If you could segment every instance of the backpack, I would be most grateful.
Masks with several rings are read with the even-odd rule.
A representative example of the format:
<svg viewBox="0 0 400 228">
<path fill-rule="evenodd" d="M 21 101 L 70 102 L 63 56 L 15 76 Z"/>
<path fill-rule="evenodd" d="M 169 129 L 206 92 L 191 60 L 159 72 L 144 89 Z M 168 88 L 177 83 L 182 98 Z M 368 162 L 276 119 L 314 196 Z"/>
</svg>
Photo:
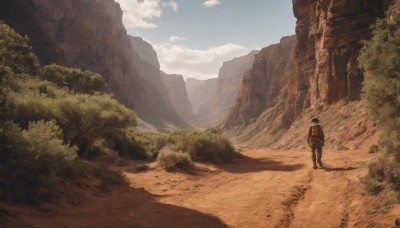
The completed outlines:
<svg viewBox="0 0 400 228">
<path fill-rule="evenodd" d="M 319 137 L 319 126 L 317 125 L 313 125 L 315 126 L 311 126 L 311 136 L 314 137 Z"/>
</svg>

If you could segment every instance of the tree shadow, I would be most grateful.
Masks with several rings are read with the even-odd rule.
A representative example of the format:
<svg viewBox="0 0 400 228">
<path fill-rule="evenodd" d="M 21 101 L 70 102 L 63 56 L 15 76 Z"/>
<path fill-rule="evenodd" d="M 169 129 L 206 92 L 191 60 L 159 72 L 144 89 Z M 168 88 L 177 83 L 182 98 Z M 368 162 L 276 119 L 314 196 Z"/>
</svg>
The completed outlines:
<svg viewBox="0 0 400 228">
<path fill-rule="evenodd" d="M 349 171 L 359 168 L 357 167 L 322 167 L 324 168 L 320 168 L 328 172 L 343 171 Z"/>
<path fill-rule="evenodd" d="M 261 172 L 262 171 L 283 171 L 292 172 L 301 169 L 306 165 L 304 163 L 288 164 L 268 158 L 257 158 L 249 157 L 245 155 L 241 155 L 234 159 L 231 163 L 227 164 L 220 165 L 217 167 L 228 172 L 235 173 Z"/>
<path fill-rule="evenodd" d="M 201 227 L 224 228 L 228 227 L 223 221 L 214 216 L 191 209 L 173 205 L 158 202 L 159 197 L 148 192 L 143 189 L 134 189 L 129 187 L 125 187 L 120 189 L 115 189 L 110 192 L 103 194 L 92 194 L 88 192 L 84 193 L 85 197 L 77 206 L 66 202 L 56 202 L 49 204 L 44 212 L 41 207 L 24 205 L 13 205 L 12 210 L 22 211 L 17 216 L 5 216 L 6 218 L 0 226 L 11 227 L 115 227 L 164 227 L 168 228 L 183 227 Z M 48 211 L 52 212 L 50 215 Z"/>
</svg>

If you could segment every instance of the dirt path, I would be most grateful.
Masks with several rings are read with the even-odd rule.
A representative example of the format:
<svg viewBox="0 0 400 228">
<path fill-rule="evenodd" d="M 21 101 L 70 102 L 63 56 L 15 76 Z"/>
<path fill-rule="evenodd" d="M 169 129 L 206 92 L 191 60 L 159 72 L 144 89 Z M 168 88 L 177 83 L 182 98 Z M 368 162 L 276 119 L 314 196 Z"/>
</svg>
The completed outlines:
<svg viewBox="0 0 400 228">
<path fill-rule="evenodd" d="M 400 216 L 400 207 L 396 206 L 387 213 L 381 214 L 367 214 L 365 208 L 367 208 L 371 197 L 363 194 L 358 179 L 367 172 L 366 164 L 375 157 L 363 151 L 343 151 L 329 150 L 324 153 L 325 169 L 312 170 L 310 153 L 306 151 L 282 151 L 244 150 L 245 157 L 228 164 L 219 165 L 197 164 L 198 170 L 194 175 L 183 172 L 167 172 L 157 169 L 153 163 L 150 170 L 139 173 L 134 172 L 135 163 L 122 168 L 134 188 L 114 190 L 110 193 L 101 193 L 78 196 L 81 200 L 73 204 L 66 202 L 59 205 L 45 205 L 34 211 L 29 208 L 6 206 L 8 212 L 7 227 L 22 227 L 28 225 L 32 227 L 369 227 L 393 227 L 395 218 Z"/>
</svg>

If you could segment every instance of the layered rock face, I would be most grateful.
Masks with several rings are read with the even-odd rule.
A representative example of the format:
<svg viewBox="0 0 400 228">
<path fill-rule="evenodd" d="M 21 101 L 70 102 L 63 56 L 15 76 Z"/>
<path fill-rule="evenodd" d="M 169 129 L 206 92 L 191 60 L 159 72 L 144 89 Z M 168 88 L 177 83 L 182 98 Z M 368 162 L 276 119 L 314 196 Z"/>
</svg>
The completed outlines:
<svg viewBox="0 0 400 228">
<path fill-rule="evenodd" d="M 195 116 L 192 120 L 195 126 L 206 127 L 214 126 L 222 122 L 228 113 L 231 106 L 233 106 L 241 87 L 244 74 L 250 69 L 254 60 L 255 56 L 259 51 L 252 51 L 247 55 L 235 58 L 229 61 L 224 62 L 221 68 L 220 67 L 218 78 L 206 80 L 199 80 L 190 78 L 186 81 L 188 93 L 194 109 L 195 111 Z"/>
<path fill-rule="evenodd" d="M 136 48 L 137 40 L 129 38 L 122 22 L 122 12 L 118 4 L 109 0 L 22 0 L 18 1 L 5 1 L 1 2 L 0 18 L 13 27 L 20 33 L 28 35 L 31 39 L 35 51 L 43 64 L 54 63 L 67 66 L 76 67 L 100 73 L 106 80 L 109 88 L 118 100 L 130 108 L 134 109 L 143 120 L 150 123 L 160 129 L 173 125 L 179 127 L 188 127 L 189 125 L 177 114 L 168 98 L 167 92 L 162 82 L 158 63 L 154 63 L 154 54 L 139 55 L 137 50 L 150 49 L 145 46 Z"/>
<path fill-rule="evenodd" d="M 297 19 L 296 36 L 297 44 L 290 49 L 286 44 L 286 54 L 280 55 L 278 50 L 285 50 L 277 47 L 284 45 L 284 39 L 277 46 L 273 45 L 265 49 L 259 54 L 250 72 L 244 77 L 242 90 L 234 106 L 224 124 L 225 128 L 229 129 L 237 135 L 242 135 L 245 140 L 251 138 L 259 144 L 264 146 L 277 145 L 295 120 L 311 108 L 317 110 L 327 105 L 331 105 L 343 100 L 356 100 L 360 99 L 363 74 L 357 67 L 357 59 L 362 40 L 369 39 L 371 35 L 370 27 L 378 17 L 382 16 L 392 0 L 354 0 L 348 1 L 322 0 L 293 0 L 293 10 Z M 273 62 L 267 63 L 271 58 L 264 59 L 259 56 L 263 54 L 270 55 L 275 55 Z M 275 61 L 282 56 L 283 62 Z M 298 139 L 305 137 L 300 135 Z"/>
<path fill-rule="evenodd" d="M 309 99 L 305 105 L 309 102 L 314 105 L 321 101 L 324 103 L 331 104 L 335 103 L 342 99 L 359 99 L 363 80 L 363 73 L 357 68 L 357 59 L 361 45 L 361 41 L 369 38 L 371 34 L 370 26 L 376 21 L 377 17 L 381 17 L 387 9 L 391 0 L 361 0 L 343 1 L 327 0 L 321 1 L 315 0 L 311 1 L 293 0 L 293 6 L 294 14 L 297 19 L 296 36 L 297 34 L 298 44 L 296 50 L 299 77 L 306 79 L 304 83 L 309 89 Z"/>
<path fill-rule="evenodd" d="M 192 120 L 194 117 L 194 115 L 192 107 L 187 91 L 185 82 L 182 75 L 176 75 L 166 74 L 162 71 L 162 79 L 164 83 L 167 90 L 168 95 L 172 103 L 172 104 L 179 115 L 183 118 L 188 121 Z"/>
<path fill-rule="evenodd" d="M 250 119 L 258 117 L 262 112 L 276 104 L 276 100 L 282 88 L 283 77 L 290 61 L 290 55 L 293 51 L 296 43 L 296 36 L 291 36 L 282 38 L 280 43 L 263 48 L 256 56 L 251 69 L 246 74 L 243 79 L 243 83 L 241 91 L 224 124 L 226 126 L 247 125 Z"/>
<path fill-rule="evenodd" d="M 234 105 L 239 92 L 242 85 L 242 80 L 244 75 L 251 67 L 254 61 L 256 55 L 260 51 L 252 51 L 247 55 L 232 59 L 232 60 L 224 62 L 222 66 L 219 71 L 218 78 L 216 95 L 218 111 L 220 112 L 220 115 L 225 117 L 228 113 L 229 109 Z"/>
</svg>

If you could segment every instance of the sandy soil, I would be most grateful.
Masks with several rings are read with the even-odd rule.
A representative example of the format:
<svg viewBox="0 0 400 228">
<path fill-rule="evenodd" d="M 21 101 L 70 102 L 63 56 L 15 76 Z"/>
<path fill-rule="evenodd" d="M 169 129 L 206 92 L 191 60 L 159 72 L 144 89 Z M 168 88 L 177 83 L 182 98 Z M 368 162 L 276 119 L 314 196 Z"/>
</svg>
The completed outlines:
<svg viewBox="0 0 400 228">
<path fill-rule="evenodd" d="M 351 150 L 346 151 L 328 150 L 324 152 L 324 169 L 313 170 L 310 154 L 308 150 L 276 151 L 243 149 L 244 158 L 239 158 L 228 164 L 196 164 L 198 170 L 194 173 L 181 172 L 167 172 L 156 168 L 155 164 L 150 164 L 151 169 L 139 173 L 135 172 L 135 167 L 141 163 L 134 162 L 122 168 L 131 183 L 131 188 L 115 189 L 107 193 L 96 191 L 85 191 L 57 204 L 38 205 L 34 208 L 25 206 L 11 205 L 0 205 L 0 215 L 3 214 L 3 227 L 394 227 L 394 220 L 400 216 L 400 205 L 389 207 L 386 212 L 368 213 L 374 198 L 363 193 L 359 185 L 359 178 L 367 172 L 367 164 L 375 158 L 364 150 Z"/>
</svg>

